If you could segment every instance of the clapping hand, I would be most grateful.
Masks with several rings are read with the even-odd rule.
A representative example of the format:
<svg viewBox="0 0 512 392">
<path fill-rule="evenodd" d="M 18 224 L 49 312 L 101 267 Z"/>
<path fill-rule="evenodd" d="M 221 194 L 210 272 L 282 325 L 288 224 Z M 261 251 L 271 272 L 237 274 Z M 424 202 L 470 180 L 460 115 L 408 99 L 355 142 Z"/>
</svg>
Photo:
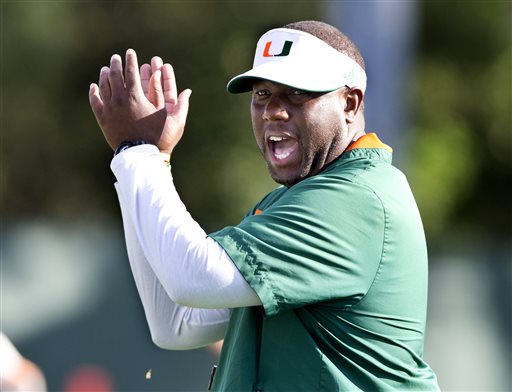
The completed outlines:
<svg viewBox="0 0 512 392">
<path fill-rule="evenodd" d="M 170 154 L 181 138 L 183 134 L 186 121 L 191 90 L 187 89 L 178 95 L 174 73 L 173 69 L 170 64 L 163 64 L 162 59 L 154 56 L 150 64 L 142 64 L 139 72 L 136 52 L 130 48 L 126 53 L 126 64 L 124 74 L 120 55 L 115 54 L 111 58 L 110 67 L 102 67 L 98 85 L 91 83 L 89 95 L 90 105 L 107 142 L 113 150 L 124 141 L 136 141 L 141 140 L 157 145 L 161 152 Z"/>
</svg>

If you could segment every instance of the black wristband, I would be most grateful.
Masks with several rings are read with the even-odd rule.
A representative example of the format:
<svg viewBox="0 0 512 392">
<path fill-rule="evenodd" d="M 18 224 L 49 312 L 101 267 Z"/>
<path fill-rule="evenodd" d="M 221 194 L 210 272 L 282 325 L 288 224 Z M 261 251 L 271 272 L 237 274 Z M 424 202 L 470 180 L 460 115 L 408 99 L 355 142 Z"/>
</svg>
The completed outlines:
<svg viewBox="0 0 512 392">
<path fill-rule="evenodd" d="M 127 149 L 132 147 L 146 144 L 150 144 L 151 143 L 141 140 L 137 140 L 139 141 L 125 141 L 120 144 L 116 149 L 114 153 L 114 156 Z"/>
</svg>

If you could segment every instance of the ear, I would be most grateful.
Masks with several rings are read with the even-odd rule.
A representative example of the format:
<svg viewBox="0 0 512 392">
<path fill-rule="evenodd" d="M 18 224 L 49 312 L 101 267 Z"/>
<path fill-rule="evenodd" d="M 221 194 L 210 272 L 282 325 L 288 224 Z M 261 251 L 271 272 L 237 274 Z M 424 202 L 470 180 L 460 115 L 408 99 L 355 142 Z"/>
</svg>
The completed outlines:
<svg viewBox="0 0 512 392">
<path fill-rule="evenodd" d="M 361 89 L 355 88 L 347 90 L 346 97 L 345 116 L 347 123 L 353 123 L 356 119 L 358 112 L 362 111 L 364 94 Z"/>
</svg>

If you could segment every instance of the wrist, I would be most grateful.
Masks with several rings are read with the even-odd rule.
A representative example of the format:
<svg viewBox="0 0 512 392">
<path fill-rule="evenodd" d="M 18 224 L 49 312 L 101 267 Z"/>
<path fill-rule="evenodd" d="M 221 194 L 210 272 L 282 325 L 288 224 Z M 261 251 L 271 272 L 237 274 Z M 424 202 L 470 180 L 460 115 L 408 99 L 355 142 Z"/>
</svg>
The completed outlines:
<svg viewBox="0 0 512 392">
<path fill-rule="evenodd" d="M 142 140 L 139 140 L 135 141 L 125 141 L 119 144 L 119 146 L 115 149 L 114 156 L 114 157 L 120 153 L 132 147 L 143 145 L 152 145 L 157 146 L 152 143 Z M 165 151 L 160 151 L 160 156 L 166 165 L 166 166 L 170 168 L 170 153 L 164 152 Z"/>
<path fill-rule="evenodd" d="M 147 144 L 152 144 L 152 143 L 142 140 L 137 140 L 133 141 L 125 141 L 121 142 L 115 150 L 114 152 L 114 156 L 116 156 L 117 155 L 123 151 L 132 147 Z"/>
</svg>

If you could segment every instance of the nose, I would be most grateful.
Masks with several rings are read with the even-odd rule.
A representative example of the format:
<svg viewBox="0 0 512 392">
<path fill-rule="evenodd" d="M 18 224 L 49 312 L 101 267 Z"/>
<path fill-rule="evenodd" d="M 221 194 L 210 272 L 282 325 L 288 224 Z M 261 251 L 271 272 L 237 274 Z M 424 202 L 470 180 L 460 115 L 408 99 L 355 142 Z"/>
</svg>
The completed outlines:
<svg viewBox="0 0 512 392">
<path fill-rule="evenodd" d="M 269 98 L 266 104 L 265 109 L 263 115 L 263 119 L 267 121 L 287 121 L 289 118 L 289 114 L 281 98 L 276 94 L 272 94 Z"/>
</svg>

